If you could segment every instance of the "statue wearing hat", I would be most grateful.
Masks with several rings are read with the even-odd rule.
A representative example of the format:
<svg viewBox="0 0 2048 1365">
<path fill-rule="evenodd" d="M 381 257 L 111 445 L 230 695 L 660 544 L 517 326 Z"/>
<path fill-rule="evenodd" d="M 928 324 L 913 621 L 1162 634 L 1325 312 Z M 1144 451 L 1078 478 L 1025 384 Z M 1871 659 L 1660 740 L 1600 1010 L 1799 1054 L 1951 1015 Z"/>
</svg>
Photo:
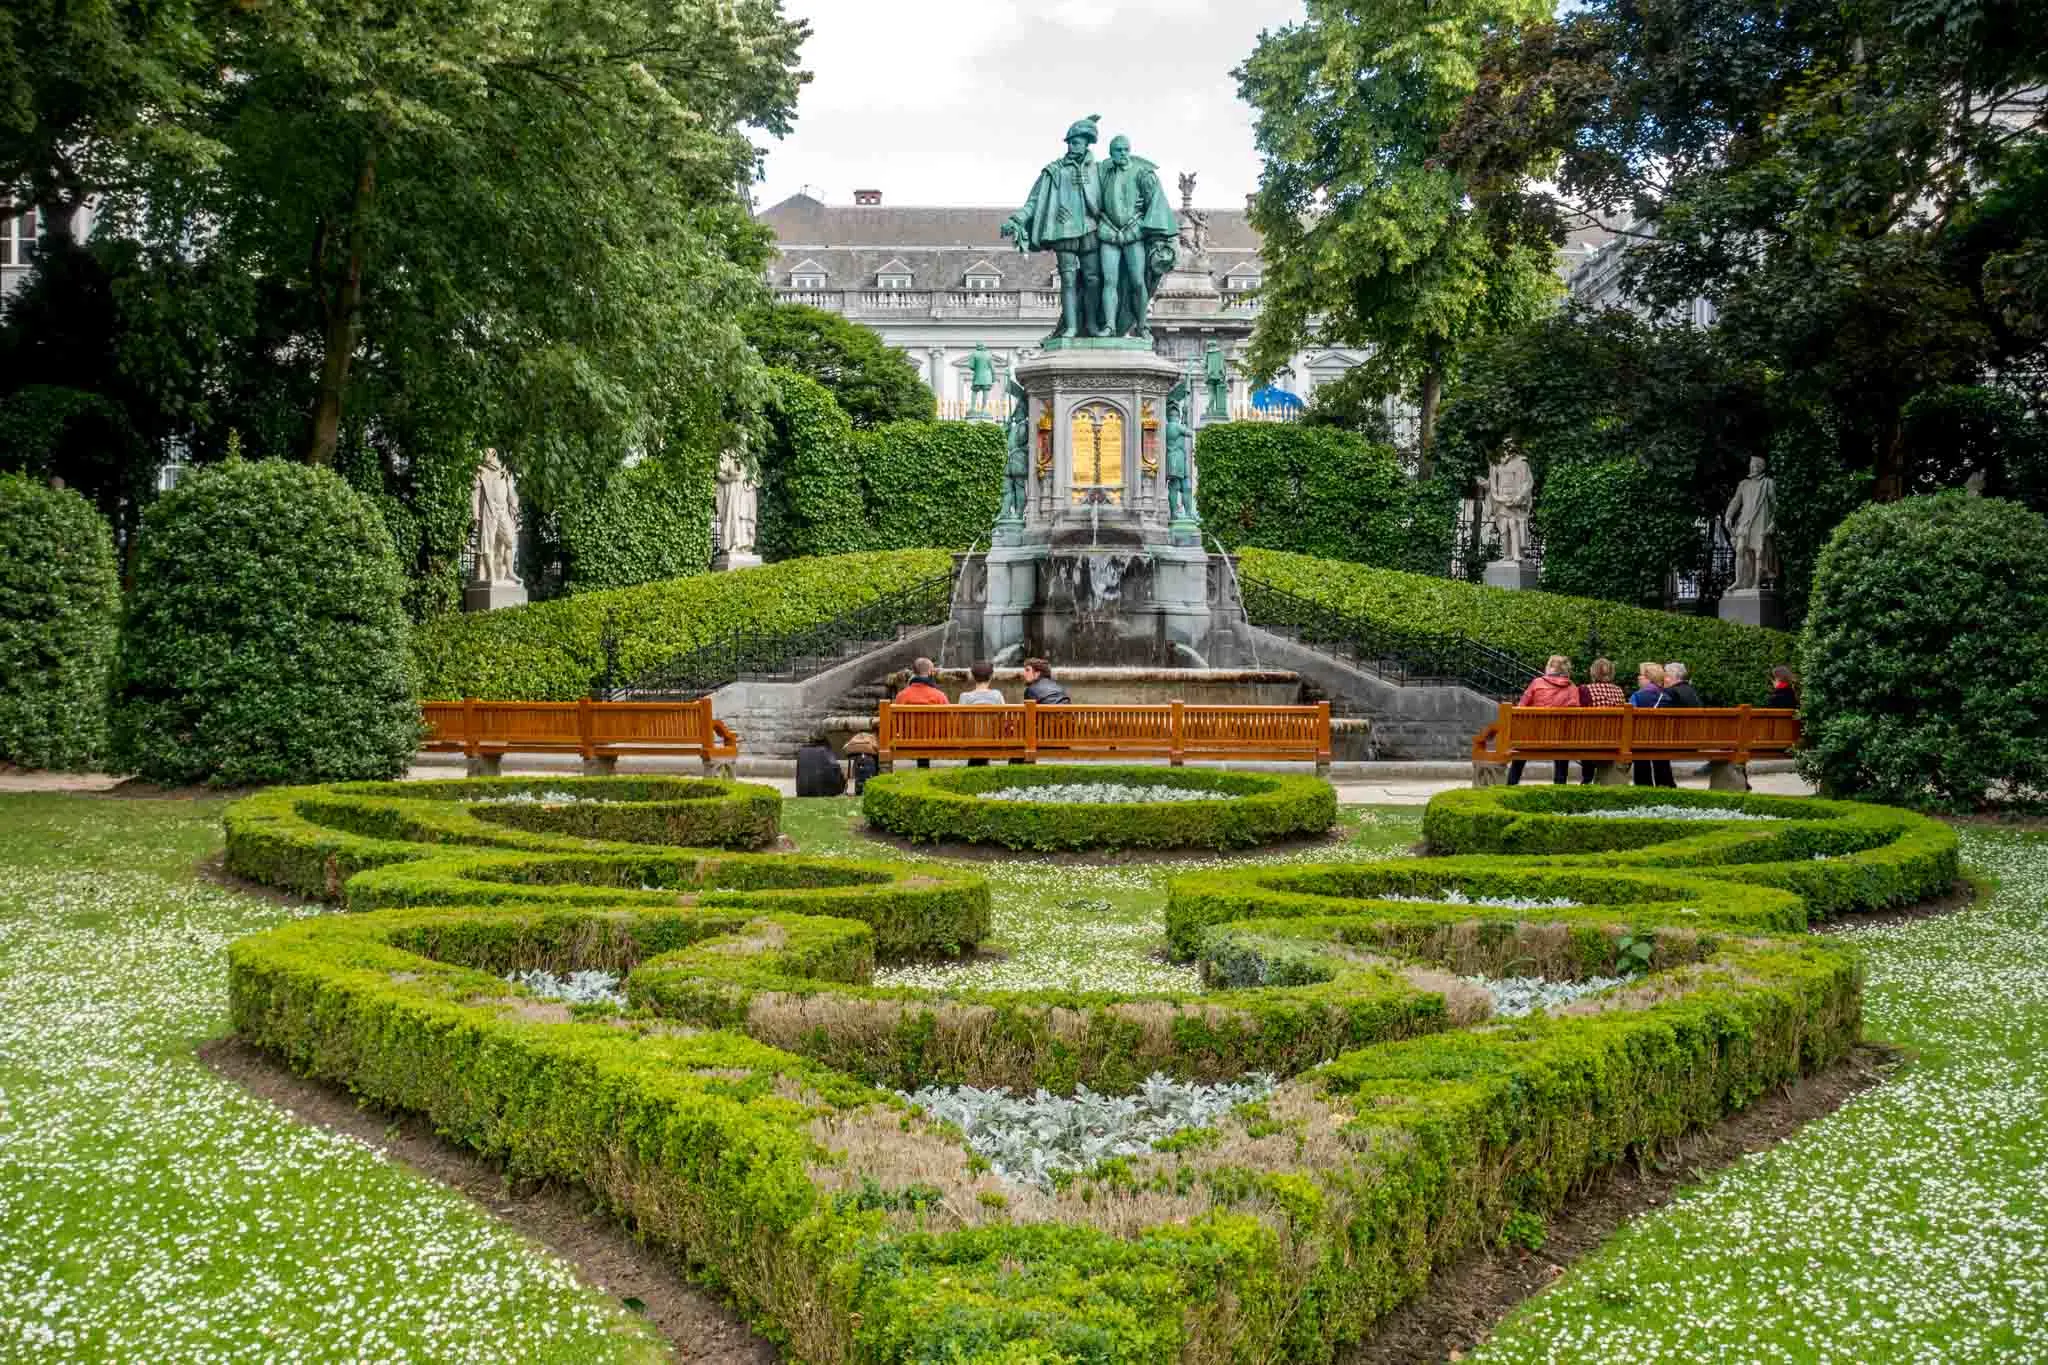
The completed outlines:
<svg viewBox="0 0 2048 1365">
<path fill-rule="evenodd" d="M 1106 325 L 1101 316 L 1101 267 L 1098 232 L 1101 204 L 1097 168 L 1091 150 L 1098 137 L 1099 115 L 1092 115 L 1071 125 L 1066 134 L 1067 155 L 1043 168 L 1024 205 L 1003 223 L 1001 235 L 1014 241 L 1020 251 L 1050 250 L 1057 256 L 1063 311 L 1053 337 L 1064 339 L 1103 334 Z"/>
<path fill-rule="evenodd" d="M 1157 176 L 1155 164 L 1131 154 L 1129 138 L 1119 135 L 1110 142 L 1110 158 L 1098 167 L 1100 215 L 1098 222 L 1102 268 L 1102 330 L 1096 335 L 1150 337 L 1149 300 L 1158 283 L 1174 266 L 1180 229 Z"/>
</svg>

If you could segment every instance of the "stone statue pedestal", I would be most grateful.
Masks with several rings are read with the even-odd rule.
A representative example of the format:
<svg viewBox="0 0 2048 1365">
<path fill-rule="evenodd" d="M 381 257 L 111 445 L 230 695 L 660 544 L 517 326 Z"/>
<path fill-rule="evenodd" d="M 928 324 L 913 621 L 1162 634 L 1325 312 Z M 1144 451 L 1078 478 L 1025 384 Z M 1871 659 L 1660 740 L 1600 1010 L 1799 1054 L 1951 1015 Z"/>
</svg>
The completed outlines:
<svg viewBox="0 0 2048 1365">
<path fill-rule="evenodd" d="M 761 566 L 763 561 L 759 556 L 750 552 L 735 553 L 721 552 L 712 557 L 711 567 L 714 572 L 724 572 Z"/>
<path fill-rule="evenodd" d="M 1527 561 L 1515 560 L 1500 560 L 1487 563 L 1484 573 L 1485 586 L 1514 590 L 1533 590 L 1537 588 L 1540 575 L 1538 566 Z"/>
<path fill-rule="evenodd" d="M 525 585 L 515 582 L 478 582 L 465 586 L 463 597 L 463 611 L 468 612 L 479 612 L 526 605 L 530 599 Z"/>
<path fill-rule="evenodd" d="M 1015 366 L 1014 379 L 1024 392 L 1032 455 L 1022 520 L 998 522 L 971 600 L 956 610 L 954 639 L 979 639 L 980 655 L 1002 664 L 1040 653 L 1063 665 L 1204 666 L 1210 659 L 1213 626 L 1211 557 L 1200 546 L 1199 522 L 1170 525 L 1165 442 L 1168 394 L 1183 378 L 1181 369 L 1138 338 L 1071 339 Z"/>
<path fill-rule="evenodd" d="M 1721 620 L 1750 625 L 1780 628 L 1784 625 L 1784 615 L 1777 592 L 1766 589 L 1730 589 L 1720 599 L 1718 614 Z"/>
</svg>

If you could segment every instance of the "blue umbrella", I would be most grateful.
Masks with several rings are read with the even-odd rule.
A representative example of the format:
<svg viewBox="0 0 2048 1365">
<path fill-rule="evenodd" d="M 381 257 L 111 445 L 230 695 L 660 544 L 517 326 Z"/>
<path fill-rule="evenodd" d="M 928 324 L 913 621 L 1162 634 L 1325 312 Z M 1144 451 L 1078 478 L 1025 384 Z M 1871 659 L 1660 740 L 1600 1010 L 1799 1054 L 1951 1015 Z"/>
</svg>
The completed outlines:
<svg viewBox="0 0 2048 1365">
<path fill-rule="evenodd" d="M 1261 412 L 1302 410 L 1305 406 L 1302 400 L 1292 392 L 1268 386 L 1254 390 L 1250 399 L 1253 408 Z"/>
</svg>

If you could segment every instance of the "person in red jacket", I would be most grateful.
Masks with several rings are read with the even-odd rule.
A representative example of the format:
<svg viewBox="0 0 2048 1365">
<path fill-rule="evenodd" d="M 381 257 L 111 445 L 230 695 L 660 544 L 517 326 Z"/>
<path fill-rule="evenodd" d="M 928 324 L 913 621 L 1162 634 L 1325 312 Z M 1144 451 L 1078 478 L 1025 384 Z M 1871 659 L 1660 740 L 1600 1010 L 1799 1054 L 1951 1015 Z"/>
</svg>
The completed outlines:
<svg viewBox="0 0 2048 1365">
<path fill-rule="evenodd" d="M 1551 656 L 1547 662 L 1544 674 L 1534 679 L 1525 689 L 1517 705 L 1524 707 L 1577 707 L 1580 703 L 1579 690 L 1571 678 L 1570 660 L 1565 656 Z M 1569 780 L 1569 760 L 1557 760 L 1553 762 L 1554 784 L 1563 785 Z M 1518 785 L 1526 765 L 1524 760 L 1512 760 L 1509 766 L 1507 785 Z"/>
<path fill-rule="evenodd" d="M 930 658 L 920 657 L 913 661 L 911 681 L 892 698 L 893 705 L 950 705 L 950 699 L 934 680 L 935 664 Z M 930 768 L 930 759 L 921 758 L 916 761 L 917 768 Z"/>
</svg>

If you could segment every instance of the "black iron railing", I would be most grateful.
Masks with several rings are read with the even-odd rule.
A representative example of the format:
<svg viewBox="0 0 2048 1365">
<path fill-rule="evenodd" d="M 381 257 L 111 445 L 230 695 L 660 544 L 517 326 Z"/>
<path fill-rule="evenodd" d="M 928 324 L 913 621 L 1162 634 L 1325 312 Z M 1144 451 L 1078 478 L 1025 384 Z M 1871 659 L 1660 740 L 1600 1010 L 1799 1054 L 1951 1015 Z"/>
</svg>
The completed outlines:
<svg viewBox="0 0 2048 1365">
<path fill-rule="evenodd" d="M 942 624 L 950 614 L 954 579 L 951 570 L 870 601 L 838 617 L 802 629 L 776 633 L 739 628 L 704 641 L 630 680 L 620 678 L 615 640 L 606 641 L 607 669 L 593 684 L 592 695 L 596 700 L 693 700 L 743 679 L 796 680 L 819 673 L 870 647 L 895 639 L 902 630 Z"/>
<path fill-rule="evenodd" d="M 1402 685 L 1456 684 L 1501 700 L 1517 697 L 1542 668 L 1464 635 L 1395 627 L 1341 611 L 1249 576 L 1240 581 L 1248 621 L 1263 628 L 1284 630 L 1321 651 L 1345 658 L 1389 681 Z"/>
</svg>

